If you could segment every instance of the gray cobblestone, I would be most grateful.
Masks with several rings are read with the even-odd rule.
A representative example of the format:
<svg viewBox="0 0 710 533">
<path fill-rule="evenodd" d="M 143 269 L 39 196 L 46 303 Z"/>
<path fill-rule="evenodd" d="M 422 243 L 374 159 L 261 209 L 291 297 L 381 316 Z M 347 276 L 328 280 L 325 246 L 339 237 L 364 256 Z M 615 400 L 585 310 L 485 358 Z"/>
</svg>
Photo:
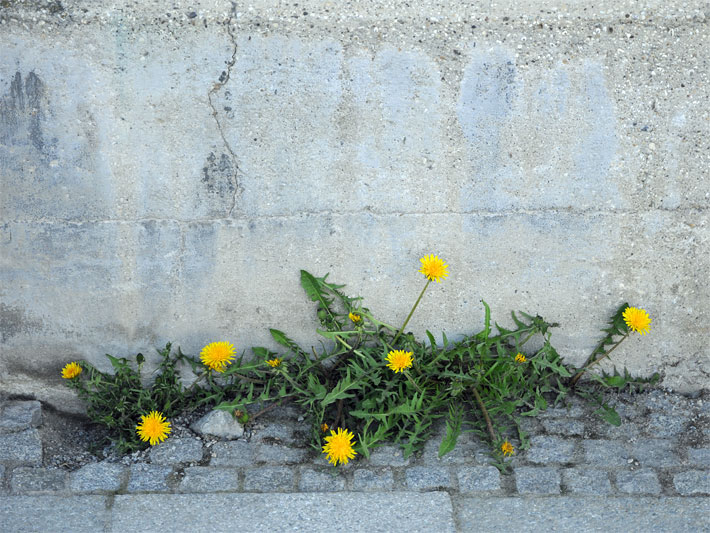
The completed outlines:
<svg viewBox="0 0 710 533">
<path fill-rule="evenodd" d="M 239 489 L 239 478 L 237 469 L 195 466 L 186 468 L 184 472 L 184 477 L 180 483 L 178 490 L 181 492 L 190 492 L 201 493 L 214 492 L 235 491 Z"/>
<path fill-rule="evenodd" d="M 489 451 L 485 444 L 479 441 L 469 439 L 467 435 L 462 435 L 453 450 L 439 458 L 438 454 L 441 438 L 430 439 L 425 445 L 420 458 L 420 462 L 427 465 L 442 465 L 465 464 L 489 464 L 492 460 Z"/>
<path fill-rule="evenodd" d="M 407 487 L 411 489 L 422 490 L 438 490 L 442 488 L 453 488 L 450 470 L 444 467 L 432 467 L 422 466 L 420 467 L 411 467 L 407 469 L 405 475 Z"/>
<path fill-rule="evenodd" d="M 295 483 L 294 474 L 291 469 L 284 467 L 265 467 L 246 471 L 245 490 L 266 492 L 275 491 L 282 491 L 289 492 L 293 490 Z"/>
<path fill-rule="evenodd" d="M 129 492 L 166 492 L 171 490 L 168 484 L 168 479 L 173 470 L 171 466 L 165 466 L 146 464 L 136 464 L 130 466 L 129 481 L 126 490 Z"/>
<path fill-rule="evenodd" d="M 371 451 L 368 461 L 371 466 L 408 466 L 411 462 L 411 456 L 405 459 L 401 448 L 397 446 L 389 445 L 376 448 Z"/>
<path fill-rule="evenodd" d="M 70 474 L 69 488 L 74 492 L 79 493 L 102 492 L 114 492 L 120 489 L 126 477 L 127 468 L 123 465 L 112 463 L 93 463 L 85 466 Z"/>
<path fill-rule="evenodd" d="M 582 442 L 586 463 L 591 465 L 604 466 L 626 466 L 631 455 L 626 449 L 623 442 L 610 440 L 584 440 Z"/>
<path fill-rule="evenodd" d="M 560 494 L 560 474 L 557 468 L 539 467 L 518 467 L 514 469 L 517 491 L 521 494 Z"/>
<path fill-rule="evenodd" d="M 306 468 L 301 470 L 301 477 L 299 483 L 299 490 L 306 492 L 325 492 L 342 491 L 345 487 L 345 481 L 342 475 L 337 470 L 334 474 L 333 470 L 317 470 Z"/>
<path fill-rule="evenodd" d="M 688 448 L 688 459 L 690 464 L 700 466 L 710 466 L 710 450 L 709 446 L 704 448 Z"/>
<path fill-rule="evenodd" d="M 262 429 L 254 430 L 252 434 L 252 442 L 267 442 L 272 443 L 276 441 L 285 444 L 295 444 L 294 433 L 294 429 L 292 424 L 280 423 L 271 423 Z"/>
<path fill-rule="evenodd" d="M 550 407 L 544 411 L 540 412 L 538 416 L 540 419 L 561 418 L 580 418 L 584 413 L 584 405 L 570 398 L 567 404 L 565 405 L 554 407 Z"/>
<path fill-rule="evenodd" d="M 563 470 L 563 483 L 570 492 L 575 494 L 598 495 L 609 494 L 612 490 L 607 471 L 579 468 Z"/>
<path fill-rule="evenodd" d="M 526 455 L 527 460 L 534 463 L 546 464 L 551 463 L 571 463 L 574 459 L 574 454 L 575 444 L 572 440 L 548 436 L 535 436 L 530 439 L 531 448 L 527 450 Z"/>
<path fill-rule="evenodd" d="M 619 491 L 626 494 L 648 494 L 657 495 L 661 493 L 661 487 L 656 472 L 649 469 L 643 469 L 635 471 L 621 471 L 616 473 L 616 485 Z"/>
<path fill-rule="evenodd" d="M 11 463 L 16 465 L 33 466 L 40 466 L 42 462 L 42 444 L 40 439 L 40 435 L 37 429 L 29 429 L 20 432 L 4 434 L 0 434 L 0 461 Z"/>
<path fill-rule="evenodd" d="M 544 428 L 548 433 L 557 434 L 568 436 L 582 436 L 584 433 L 584 425 L 581 421 L 572 419 L 562 418 L 564 419 L 548 419 L 541 421 Z"/>
<path fill-rule="evenodd" d="M 458 470 L 457 475 L 459 487 L 459 491 L 463 493 L 468 493 L 486 491 L 494 491 L 500 489 L 500 474 L 497 468 L 492 466 L 480 466 L 476 467 L 463 467 Z"/>
<path fill-rule="evenodd" d="M 675 474 L 673 481 L 675 487 L 678 493 L 684 496 L 698 494 L 710 495 L 710 471 L 695 470 L 691 470 Z"/>
<path fill-rule="evenodd" d="M 203 446 L 201 441 L 194 438 L 188 437 L 186 438 L 170 438 L 160 444 L 153 447 L 150 452 L 150 459 L 154 464 L 169 465 L 201 461 L 203 457 Z"/>
<path fill-rule="evenodd" d="M 635 439 L 641 435 L 641 431 L 638 426 L 638 425 L 632 422 L 623 421 L 620 426 L 614 426 L 599 419 L 597 432 L 599 435 L 608 439 L 622 439 L 626 440 Z"/>
<path fill-rule="evenodd" d="M 260 444 L 257 448 L 255 458 L 256 462 L 262 462 L 270 464 L 295 464 L 301 462 L 308 454 L 308 450 L 297 448 L 292 448 L 287 446 L 276 444 Z"/>
<path fill-rule="evenodd" d="M 660 439 L 645 439 L 631 444 L 631 454 L 642 466 L 659 467 L 667 467 L 680 465 L 680 460 L 675 452 L 671 441 Z"/>
<path fill-rule="evenodd" d="M 645 427 L 647 434 L 652 437 L 659 438 L 670 438 L 675 437 L 685 431 L 685 427 L 689 420 L 689 417 L 674 410 L 673 413 L 655 412 L 649 414 L 648 423 Z"/>
<path fill-rule="evenodd" d="M 32 401 L 15 401 L 7 402 L 0 410 L 0 433 L 5 432 L 15 432 L 40 426 L 42 417 L 41 405 L 39 401 L 30 400 Z"/>
<path fill-rule="evenodd" d="M 238 440 L 237 441 L 219 442 L 215 443 L 211 450 L 212 458 L 211 456 L 210 465 L 215 466 L 249 466 L 253 464 L 254 458 L 254 452 L 255 446 L 249 442 Z"/>
<path fill-rule="evenodd" d="M 62 491 L 65 487 L 67 475 L 65 471 L 57 469 L 36 468 L 28 467 L 18 467 L 13 470 L 10 486 L 12 492 L 16 494 L 21 493 L 51 492 Z"/>
<path fill-rule="evenodd" d="M 353 476 L 353 489 L 361 491 L 378 490 L 385 490 L 392 489 L 394 485 L 394 481 L 393 472 L 389 469 L 380 469 L 376 470 L 366 469 L 359 469 L 354 471 Z"/>
</svg>

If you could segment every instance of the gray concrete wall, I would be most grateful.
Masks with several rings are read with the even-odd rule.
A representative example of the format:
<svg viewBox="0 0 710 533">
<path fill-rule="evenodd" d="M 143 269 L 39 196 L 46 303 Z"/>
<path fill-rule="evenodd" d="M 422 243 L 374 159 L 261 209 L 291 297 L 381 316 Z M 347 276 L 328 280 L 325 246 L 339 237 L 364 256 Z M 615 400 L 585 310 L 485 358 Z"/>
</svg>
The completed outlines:
<svg viewBox="0 0 710 533">
<path fill-rule="evenodd" d="M 436 252 L 450 264 L 450 278 L 430 289 L 410 326 L 458 336 L 481 328 L 483 297 L 504 325 L 510 309 L 521 309 L 561 323 L 553 338 L 569 363 L 582 363 L 610 314 L 623 300 L 647 310 L 653 319 L 650 335 L 629 339 L 612 360 L 639 375 L 663 372 L 663 385 L 686 392 L 710 386 L 709 304 L 710 4 L 704 1 L 657 1 L 547 2 L 417 2 L 224 2 L 118 3 L 106 1 L 0 1 L 0 376 L 3 391 L 33 394 L 71 409 L 78 406 L 58 378 L 62 364 L 80 357 L 106 368 L 103 354 L 126 355 L 174 340 L 194 355 L 208 342 L 228 339 L 240 349 L 270 344 L 267 327 L 281 328 L 306 345 L 316 344 L 314 312 L 298 284 L 300 268 L 342 283 L 389 323 L 401 323 L 422 285 L 418 258 Z"/>
</svg>

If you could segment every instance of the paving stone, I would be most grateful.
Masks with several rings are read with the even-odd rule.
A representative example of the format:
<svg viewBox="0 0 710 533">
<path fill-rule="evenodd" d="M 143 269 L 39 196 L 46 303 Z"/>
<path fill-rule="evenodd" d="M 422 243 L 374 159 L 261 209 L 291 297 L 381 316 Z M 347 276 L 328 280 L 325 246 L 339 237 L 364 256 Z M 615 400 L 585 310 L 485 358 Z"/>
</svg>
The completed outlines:
<svg viewBox="0 0 710 533">
<path fill-rule="evenodd" d="M 604 421 L 600 420 L 599 419 L 597 427 L 597 433 L 601 436 L 610 439 L 621 439 L 626 441 L 637 438 L 642 434 L 638 424 L 624 420 L 620 426 L 614 426 Z"/>
<path fill-rule="evenodd" d="M 253 464 L 255 447 L 253 444 L 245 441 L 237 440 L 238 441 L 220 442 L 215 443 L 211 449 L 212 456 L 210 460 L 210 465 L 215 466 L 248 466 Z"/>
<path fill-rule="evenodd" d="M 66 471 L 55 469 L 24 467 L 13 468 L 10 485 L 12 492 L 16 494 L 22 493 L 45 492 L 55 492 L 64 490 L 67 476 Z"/>
<path fill-rule="evenodd" d="M 704 448 L 688 448 L 688 458 L 689 462 L 693 465 L 702 466 L 710 466 L 710 450 L 709 446 Z"/>
<path fill-rule="evenodd" d="M 521 430 L 529 434 L 536 434 L 541 432 L 543 427 L 541 421 L 536 417 L 532 417 L 526 416 L 524 417 L 520 417 L 519 424 Z"/>
<path fill-rule="evenodd" d="M 645 426 L 646 433 L 650 436 L 656 438 L 670 438 L 678 436 L 685 431 L 685 427 L 690 419 L 687 415 L 678 413 L 675 409 L 673 413 L 655 412 L 648 415 L 648 422 Z"/>
<path fill-rule="evenodd" d="M 371 466 L 408 466 L 411 462 L 411 456 L 405 459 L 404 456 L 403 451 L 400 447 L 391 445 L 383 446 L 371 450 L 369 459 L 367 460 Z"/>
<path fill-rule="evenodd" d="M 394 485 L 394 479 L 392 470 L 388 469 L 379 469 L 375 470 L 367 469 L 359 469 L 354 471 L 353 476 L 353 490 L 361 491 L 378 490 L 391 490 Z"/>
<path fill-rule="evenodd" d="M 19 495 L 0 497 L 0 530 L 9 533 L 52 533 L 59 532 L 82 533 L 94 533 L 106 531 L 106 527 L 110 514 L 106 506 L 107 496 L 95 496 Z"/>
<path fill-rule="evenodd" d="M 246 471 L 245 490 L 250 491 L 260 491 L 264 492 L 277 491 L 293 491 L 295 482 L 293 470 L 285 467 L 265 467 Z"/>
<path fill-rule="evenodd" d="M 500 489 L 500 472 L 496 467 L 490 466 L 479 466 L 475 467 L 461 467 L 457 473 L 459 488 L 460 493 L 468 493 L 486 491 L 494 491 Z"/>
<path fill-rule="evenodd" d="M 5 490 L 4 485 L 4 478 L 5 470 L 6 470 L 5 466 L 0 464 L 0 494 L 3 494 Z"/>
<path fill-rule="evenodd" d="M 262 429 L 253 430 L 251 441 L 254 442 L 272 442 L 287 444 L 295 444 L 294 432 L 294 428 L 293 424 L 281 423 L 271 423 Z"/>
<path fill-rule="evenodd" d="M 0 461 L 10 463 L 17 465 L 34 466 L 40 466 L 42 462 L 42 445 L 39 433 L 37 429 L 29 429 L 23 431 L 5 434 L 0 434 Z"/>
<path fill-rule="evenodd" d="M 661 487 L 656 472 L 649 469 L 643 469 L 635 471 L 620 471 L 616 473 L 616 485 L 619 491 L 626 494 L 650 494 L 657 495 L 661 493 Z"/>
<path fill-rule="evenodd" d="M 337 471 L 334 473 L 332 469 L 328 471 L 308 469 L 301 469 L 301 477 L 299 483 L 299 490 L 305 492 L 325 492 L 342 491 L 345 487 L 345 481 L 342 475 Z"/>
<path fill-rule="evenodd" d="M 119 463 L 99 463 L 89 464 L 70 474 L 69 481 L 69 487 L 72 492 L 80 493 L 99 492 L 114 492 L 120 489 L 127 474 L 127 468 Z"/>
<path fill-rule="evenodd" d="M 704 470 L 691 470 L 689 471 L 681 472 L 674 475 L 673 480 L 674 485 L 678 493 L 684 496 L 699 494 L 710 495 L 710 471 Z"/>
<path fill-rule="evenodd" d="M 521 494 L 560 494 L 560 474 L 557 468 L 541 467 L 518 467 L 514 469 L 517 491 Z"/>
<path fill-rule="evenodd" d="M 612 490 L 607 471 L 589 469 L 575 468 L 573 469 L 567 469 L 563 470 L 563 483 L 570 492 L 575 494 L 596 495 L 609 494 Z"/>
<path fill-rule="evenodd" d="M 186 468 L 184 472 L 184 477 L 180 483 L 178 490 L 183 493 L 188 492 L 200 493 L 209 492 L 216 492 L 235 491 L 239 489 L 239 478 L 237 469 L 195 466 Z"/>
<path fill-rule="evenodd" d="M 431 465 L 477 464 L 488 464 L 493 461 L 487 445 L 477 440 L 470 440 L 467 435 L 461 435 L 454 449 L 440 458 L 438 456 L 439 447 L 441 442 L 441 438 L 437 438 L 429 439 L 425 444 L 419 460 L 422 464 Z"/>
<path fill-rule="evenodd" d="M 410 489 L 421 490 L 440 490 L 443 488 L 453 488 L 451 474 L 448 468 L 440 467 L 421 466 L 419 467 L 411 467 L 407 469 L 405 475 L 407 487 Z"/>
<path fill-rule="evenodd" d="M 148 464 L 135 464 L 130 466 L 129 481 L 126 490 L 128 492 L 166 492 L 171 491 L 167 481 L 173 470 L 171 466 L 164 466 Z"/>
<path fill-rule="evenodd" d="M 264 462 L 270 464 L 295 464 L 301 462 L 308 454 L 308 450 L 299 448 L 292 448 L 284 445 L 274 444 L 261 444 L 257 446 L 255 457 L 255 462 Z"/>
<path fill-rule="evenodd" d="M 582 436 L 584 433 L 584 425 L 581 421 L 572 419 L 563 418 L 561 419 L 547 419 L 542 421 L 542 425 L 547 433 L 558 434 L 568 436 Z"/>
<path fill-rule="evenodd" d="M 710 498 L 658 497 L 636 497 L 624 496 L 604 498 L 596 497 L 559 496 L 546 498 L 522 497 L 499 498 L 481 497 L 461 497 L 456 503 L 458 530 L 462 532 L 527 532 L 531 533 L 546 532 L 580 532 L 635 533 L 664 532 L 675 533 L 696 533 L 708 531 L 708 517 L 710 513 Z"/>
<path fill-rule="evenodd" d="M 642 466 L 659 467 L 667 467 L 676 466 L 681 464 L 679 457 L 675 452 L 671 441 L 660 439 L 646 439 L 635 442 L 631 444 L 631 454 Z"/>
<path fill-rule="evenodd" d="M 631 455 L 626 449 L 623 442 L 610 440 L 582 440 L 586 465 L 587 464 L 601 466 L 626 466 Z"/>
<path fill-rule="evenodd" d="M 21 431 L 40 426 L 42 417 L 41 403 L 38 401 L 15 401 L 7 402 L 0 410 L 0 433 Z"/>
<path fill-rule="evenodd" d="M 584 404 L 571 400 L 567 405 L 551 407 L 539 413 L 537 417 L 541 419 L 562 418 L 579 418 L 583 416 L 585 412 Z"/>
<path fill-rule="evenodd" d="M 242 437 L 244 433 L 244 426 L 238 422 L 232 414 L 226 411 L 216 409 L 211 411 L 192 424 L 191 428 L 198 433 L 215 436 L 225 439 L 236 439 Z"/>
<path fill-rule="evenodd" d="M 259 494 L 169 494 L 119 495 L 113 500 L 111 526 L 105 530 L 99 527 L 94 530 L 118 533 L 141 531 L 175 533 L 193 533 L 197 531 L 208 531 L 212 533 L 258 533 L 267 532 L 284 533 L 288 532 L 331 533 L 335 531 L 384 532 L 388 531 L 452 533 L 456 532 L 451 498 L 447 493 L 437 492 L 427 493 L 405 492 L 390 493 L 337 492 L 333 493 Z"/>
<path fill-rule="evenodd" d="M 528 461 L 541 464 L 556 463 L 568 463 L 573 462 L 574 458 L 575 443 L 571 440 L 557 437 L 545 436 L 535 436 L 530 439 L 530 447 L 527 451 L 525 456 Z"/>
<path fill-rule="evenodd" d="M 203 457 L 203 445 L 201 441 L 195 438 L 189 437 L 183 438 L 170 438 L 160 444 L 153 447 L 150 452 L 150 458 L 152 463 L 164 465 L 170 465 L 201 461 Z"/>
</svg>

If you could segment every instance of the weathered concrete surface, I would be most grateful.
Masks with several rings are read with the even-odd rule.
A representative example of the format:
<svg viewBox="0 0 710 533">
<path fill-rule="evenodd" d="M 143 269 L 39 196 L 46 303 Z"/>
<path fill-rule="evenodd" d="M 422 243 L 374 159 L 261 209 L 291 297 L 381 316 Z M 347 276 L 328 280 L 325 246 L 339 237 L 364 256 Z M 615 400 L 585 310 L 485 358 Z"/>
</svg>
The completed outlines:
<svg viewBox="0 0 710 533">
<path fill-rule="evenodd" d="M 301 268 L 346 284 L 388 323 L 401 322 L 422 285 L 417 258 L 436 252 L 450 263 L 451 277 L 431 290 L 411 323 L 413 330 L 446 331 L 451 338 L 481 327 L 483 297 L 503 324 L 510 309 L 521 309 L 562 323 L 552 338 L 568 361 L 579 364 L 594 345 L 610 313 L 623 301 L 645 308 L 653 318 L 651 334 L 624 343 L 612 360 L 638 374 L 664 373 L 663 385 L 686 392 L 710 386 L 710 358 L 707 346 L 710 257 L 709 205 L 710 91 L 710 12 L 705 1 L 566 2 L 540 10 L 538 3 L 505 1 L 489 6 L 462 6 L 460 2 L 349 2 L 347 8 L 320 2 L 173 2 L 169 8 L 108 2 L 3 2 L 0 15 L 0 389 L 31 394 L 71 410 L 81 408 L 57 377 L 63 363 L 82 357 L 106 369 L 103 353 L 126 355 L 174 340 L 192 354 L 212 340 L 230 340 L 240 349 L 270 343 L 267 327 L 279 327 L 306 345 L 315 344 L 313 311 L 297 283 Z"/>
</svg>

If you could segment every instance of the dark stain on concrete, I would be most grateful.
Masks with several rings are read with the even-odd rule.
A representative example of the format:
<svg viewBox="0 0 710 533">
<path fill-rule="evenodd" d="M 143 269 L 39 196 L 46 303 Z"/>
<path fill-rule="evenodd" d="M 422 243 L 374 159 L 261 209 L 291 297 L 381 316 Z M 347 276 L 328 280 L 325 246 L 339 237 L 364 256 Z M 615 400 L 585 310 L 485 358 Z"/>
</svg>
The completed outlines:
<svg viewBox="0 0 710 533">
<path fill-rule="evenodd" d="M 218 158 L 212 151 L 206 161 L 202 171 L 202 177 L 201 181 L 205 186 L 209 193 L 221 197 L 227 197 L 231 199 L 235 189 L 233 181 L 234 169 L 231 159 L 228 154 L 222 153 Z"/>
<path fill-rule="evenodd" d="M 9 91 L 0 100 L 0 143 L 7 145 L 16 145 L 30 144 L 41 153 L 46 153 L 47 146 L 42 134 L 42 124 L 44 120 L 45 85 L 33 70 L 23 80 L 22 73 L 18 71 L 10 81 Z"/>
<path fill-rule="evenodd" d="M 4 343 L 13 337 L 21 333 L 28 333 L 41 327 L 40 322 L 29 319 L 24 311 L 20 308 L 10 306 L 0 303 L 0 341 Z"/>
</svg>

